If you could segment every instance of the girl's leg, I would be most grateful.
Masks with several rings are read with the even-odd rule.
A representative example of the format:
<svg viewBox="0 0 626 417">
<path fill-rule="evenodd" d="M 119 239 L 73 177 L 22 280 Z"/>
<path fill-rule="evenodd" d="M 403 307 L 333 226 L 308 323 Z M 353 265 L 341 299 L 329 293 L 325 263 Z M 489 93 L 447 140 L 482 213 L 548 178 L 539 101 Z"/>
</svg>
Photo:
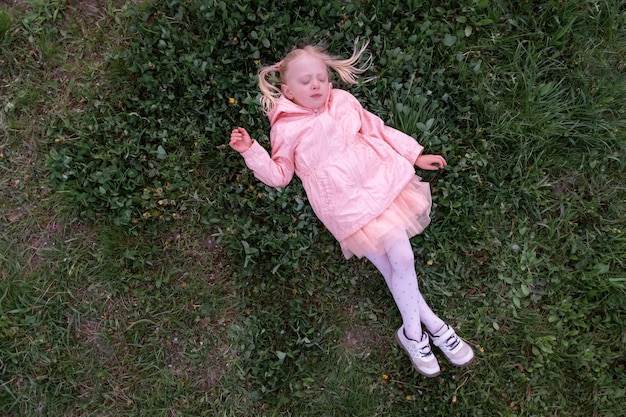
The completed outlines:
<svg viewBox="0 0 626 417">
<path fill-rule="evenodd" d="M 417 370 L 427 376 L 436 376 L 439 372 L 439 368 L 428 346 L 428 338 L 423 339 L 421 323 L 425 325 L 432 336 L 433 343 L 440 348 L 451 363 L 457 366 L 464 366 L 473 360 L 474 354 L 470 346 L 456 335 L 453 329 L 436 315 L 432 311 L 419 291 L 415 269 L 413 252 L 408 238 L 403 234 L 404 238 L 397 236 L 387 244 L 383 255 L 367 255 L 368 259 L 376 266 L 384 277 L 402 316 L 404 332 L 404 337 L 398 334 L 397 339 L 411 357 L 414 365 Z"/>
<path fill-rule="evenodd" d="M 402 317 L 406 336 L 410 339 L 419 341 L 422 337 L 421 323 L 423 323 L 431 333 L 435 333 L 445 325 L 444 321 L 434 314 L 420 293 L 415 268 L 413 251 L 408 238 L 403 231 L 399 231 L 403 236 L 393 236 L 385 246 L 385 253 L 379 256 L 375 255 L 367 255 L 368 259 L 374 264 L 384 277 Z"/>
</svg>

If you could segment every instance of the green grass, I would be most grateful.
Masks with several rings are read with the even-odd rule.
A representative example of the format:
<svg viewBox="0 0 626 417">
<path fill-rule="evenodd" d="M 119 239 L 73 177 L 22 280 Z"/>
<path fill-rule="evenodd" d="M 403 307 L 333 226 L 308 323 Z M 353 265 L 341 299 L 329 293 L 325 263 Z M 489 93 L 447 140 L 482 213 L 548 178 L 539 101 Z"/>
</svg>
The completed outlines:
<svg viewBox="0 0 626 417">
<path fill-rule="evenodd" d="M 143 2 L 57 0 L 0 2 L 0 414 L 8 416 L 193 416 L 410 416 L 620 416 L 625 414 L 626 200 L 626 10 L 621 1 L 526 1 L 365 2 L 313 1 L 306 5 L 284 2 L 271 7 L 264 2 L 147 1 Z M 434 192 L 433 222 L 423 235 L 413 240 L 421 287 L 434 309 L 476 347 L 476 361 L 466 369 L 445 368 L 441 376 L 428 380 L 415 373 L 392 337 L 401 320 L 382 279 L 366 261 L 344 261 L 336 244 L 314 217 L 298 181 L 281 191 L 262 186 L 225 145 L 231 127 L 242 124 L 266 145 L 268 124 L 258 109 L 254 76 L 257 65 L 273 62 L 303 36 L 325 39 L 334 53 L 348 54 L 353 38 L 370 39 L 377 79 L 352 89 L 369 109 L 422 142 L 429 152 L 445 154 L 450 166 L 443 172 L 424 173 Z"/>
</svg>

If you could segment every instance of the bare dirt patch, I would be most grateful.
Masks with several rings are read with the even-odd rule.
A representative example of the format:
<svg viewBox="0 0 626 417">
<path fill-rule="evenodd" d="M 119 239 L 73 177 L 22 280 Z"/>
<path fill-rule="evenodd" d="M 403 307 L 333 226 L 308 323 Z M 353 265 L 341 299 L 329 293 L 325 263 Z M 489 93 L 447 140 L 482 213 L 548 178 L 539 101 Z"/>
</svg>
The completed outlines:
<svg viewBox="0 0 626 417">
<path fill-rule="evenodd" d="M 0 0 L 0 7 L 7 9 L 5 8 L 7 8 L 19 6 L 24 6 L 26 5 L 24 1 L 22 0 Z"/>
<path fill-rule="evenodd" d="M 373 350 L 385 349 L 389 342 L 386 337 L 386 333 L 382 336 L 380 329 L 381 328 L 363 325 L 355 325 L 347 329 L 342 340 L 340 341 L 340 345 L 348 354 L 358 356 L 365 358 L 370 356 Z"/>
</svg>

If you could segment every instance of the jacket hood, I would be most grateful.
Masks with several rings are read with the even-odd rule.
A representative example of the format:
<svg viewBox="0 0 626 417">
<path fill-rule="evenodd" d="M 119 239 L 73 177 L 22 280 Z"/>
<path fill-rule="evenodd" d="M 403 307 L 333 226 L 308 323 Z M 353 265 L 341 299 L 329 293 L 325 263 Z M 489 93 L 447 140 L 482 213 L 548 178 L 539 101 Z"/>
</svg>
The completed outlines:
<svg viewBox="0 0 626 417">
<path fill-rule="evenodd" d="M 271 126 L 282 117 L 291 117 L 295 116 L 297 117 L 319 113 L 315 111 L 315 110 L 301 106 L 288 99 L 285 96 L 281 96 L 277 101 L 275 106 L 268 115 Z M 321 110 L 325 110 L 328 106 L 330 100 L 333 93 L 333 88 L 332 83 L 329 83 L 329 93 L 326 102 Z"/>
</svg>

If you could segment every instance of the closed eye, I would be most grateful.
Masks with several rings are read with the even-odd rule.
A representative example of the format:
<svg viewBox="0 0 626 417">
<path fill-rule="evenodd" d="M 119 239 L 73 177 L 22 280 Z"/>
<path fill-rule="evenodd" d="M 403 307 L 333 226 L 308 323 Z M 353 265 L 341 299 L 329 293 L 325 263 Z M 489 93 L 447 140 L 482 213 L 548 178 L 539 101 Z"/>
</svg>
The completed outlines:
<svg viewBox="0 0 626 417">
<path fill-rule="evenodd" d="M 313 77 L 305 77 L 307 78 L 303 78 L 299 79 L 299 82 L 304 85 L 307 85 L 312 81 Z M 327 75 L 325 74 L 319 74 L 321 75 L 317 76 L 317 80 L 320 82 L 326 82 L 327 80 Z"/>
</svg>

